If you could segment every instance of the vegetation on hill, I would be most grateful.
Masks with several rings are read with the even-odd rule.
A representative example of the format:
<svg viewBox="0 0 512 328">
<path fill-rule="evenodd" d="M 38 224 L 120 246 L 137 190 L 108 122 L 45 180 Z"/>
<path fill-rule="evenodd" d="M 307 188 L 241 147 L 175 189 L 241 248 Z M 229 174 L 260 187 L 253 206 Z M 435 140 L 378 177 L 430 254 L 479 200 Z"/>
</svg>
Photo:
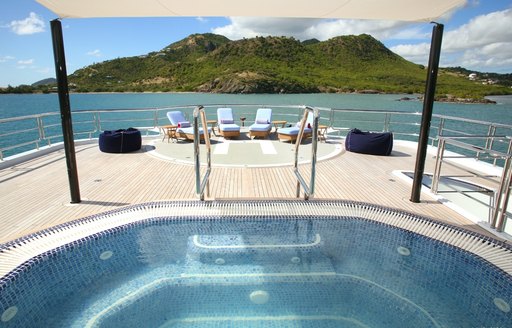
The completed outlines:
<svg viewBox="0 0 512 328">
<path fill-rule="evenodd" d="M 114 59 L 88 66 L 78 70 L 69 76 L 70 87 L 77 92 L 95 92 L 190 91 L 232 93 L 295 93 L 342 92 L 423 93 L 427 73 L 425 67 L 408 61 L 387 49 L 382 43 L 368 35 L 336 37 L 323 42 L 313 39 L 301 42 L 292 38 L 282 37 L 260 37 L 232 41 L 222 36 L 213 34 L 194 34 L 159 51 L 140 56 Z M 438 99 L 481 99 L 486 95 L 511 94 L 510 76 L 506 83 L 487 84 L 468 80 L 469 70 L 449 68 L 440 70 L 437 89 Z"/>
<path fill-rule="evenodd" d="M 54 86 L 56 83 L 56 78 L 47 78 L 36 82 L 31 85 L 32 87 L 45 86 Z"/>
</svg>

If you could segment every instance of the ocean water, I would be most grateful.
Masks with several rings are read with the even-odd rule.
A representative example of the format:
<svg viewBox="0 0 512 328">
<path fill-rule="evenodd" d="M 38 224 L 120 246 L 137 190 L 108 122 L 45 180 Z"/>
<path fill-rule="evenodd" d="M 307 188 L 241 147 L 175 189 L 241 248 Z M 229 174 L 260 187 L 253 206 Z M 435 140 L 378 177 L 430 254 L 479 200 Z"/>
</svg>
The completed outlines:
<svg viewBox="0 0 512 328">
<path fill-rule="evenodd" d="M 183 105 L 232 104 L 243 104 L 306 105 L 322 107 L 348 109 L 375 109 L 420 112 L 423 105 L 421 101 L 396 101 L 403 97 L 415 97 L 417 96 L 395 94 L 387 95 L 339 94 L 251 94 L 247 95 L 235 94 L 180 93 L 121 93 L 117 94 L 70 94 L 70 101 L 72 110 L 149 108 Z M 479 104 L 435 103 L 434 108 L 434 114 L 448 115 L 471 118 L 479 120 L 512 124 L 512 96 L 497 96 L 488 98 L 499 102 L 495 105 Z M 8 95 L 0 95 L 0 119 L 59 111 L 58 95 L 54 94 Z"/>
<path fill-rule="evenodd" d="M 423 102 L 417 100 L 409 101 L 397 101 L 403 97 L 413 98 L 417 96 L 395 94 L 385 95 L 339 94 L 252 94 L 246 95 L 234 94 L 182 93 L 121 93 L 117 94 L 70 94 L 71 111 L 124 109 L 158 108 L 172 106 L 195 105 L 255 104 L 255 108 L 264 104 L 273 105 L 306 105 L 320 107 L 343 109 L 364 109 L 397 111 L 413 113 L 422 111 Z M 9 122 L 5 119 L 16 117 L 49 113 L 54 113 L 43 118 L 46 136 L 55 136 L 51 142 L 59 142 L 60 122 L 58 96 L 53 94 L 13 95 L 0 95 L 0 148 L 4 157 L 35 148 L 35 143 L 14 149 L 5 149 L 15 144 L 26 142 L 32 142 L 39 138 L 36 119 L 28 119 L 23 121 Z M 478 104 L 434 103 L 434 114 L 437 114 L 512 125 L 512 96 L 489 97 L 497 102 L 497 105 Z M 75 124 L 75 132 L 88 131 L 93 128 L 84 124 Z M 73 116 L 74 123 L 82 120 L 87 121 L 91 126 L 93 118 L 79 118 L 77 114 Z M 102 126 L 97 129 L 118 128 L 114 126 L 108 127 Z M 162 113 L 160 119 L 165 119 L 165 113 Z M 108 119 L 108 115 L 103 115 L 102 119 Z M 135 117 L 140 114 L 131 114 Z M 46 142 L 42 141 L 40 147 Z M 146 122 L 150 120 L 150 115 Z"/>
</svg>

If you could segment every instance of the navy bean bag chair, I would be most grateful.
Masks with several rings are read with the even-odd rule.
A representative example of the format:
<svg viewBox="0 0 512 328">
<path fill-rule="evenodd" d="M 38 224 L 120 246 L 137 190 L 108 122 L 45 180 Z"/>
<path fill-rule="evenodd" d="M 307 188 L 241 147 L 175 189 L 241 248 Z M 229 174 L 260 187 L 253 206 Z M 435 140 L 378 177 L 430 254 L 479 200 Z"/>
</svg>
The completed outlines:
<svg viewBox="0 0 512 328">
<path fill-rule="evenodd" d="M 358 129 L 352 129 L 347 135 L 345 142 L 345 146 L 346 150 L 353 152 L 366 154 L 377 155 L 382 155 L 387 156 L 391 154 L 393 145 L 393 134 L 390 132 L 377 133 L 373 132 L 364 132 Z"/>
<path fill-rule="evenodd" d="M 141 149 L 141 135 L 140 131 L 134 128 L 130 128 L 126 129 L 122 129 L 113 131 L 105 131 L 99 135 L 99 147 L 102 152 L 113 153 L 125 153 L 135 151 Z"/>
</svg>

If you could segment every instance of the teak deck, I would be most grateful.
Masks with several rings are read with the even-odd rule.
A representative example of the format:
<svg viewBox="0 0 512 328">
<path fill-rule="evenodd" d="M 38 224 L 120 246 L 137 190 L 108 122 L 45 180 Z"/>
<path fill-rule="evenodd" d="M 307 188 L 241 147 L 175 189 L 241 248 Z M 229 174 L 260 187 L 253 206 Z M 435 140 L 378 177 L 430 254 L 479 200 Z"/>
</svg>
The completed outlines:
<svg viewBox="0 0 512 328">
<path fill-rule="evenodd" d="M 199 200 L 195 192 L 195 174 L 193 165 L 164 160 L 148 154 L 152 147 L 144 146 L 141 151 L 127 154 L 109 154 L 100 152 L 96 143 L 76 147 L 82 203 L 71 204 L 64 150 L 60 150 L 0 171 L 1 194 L 0 199 L 0 242 L 5 242 L 58 224 L 129 205 L 159 200 Z M 340 199 L 366 202 L 413 212 L 484 233 L 484 230 L 423 192 L 421 203 L 410 203 L 411 184 L 399 178 L 393 172 L 397 170 L 413 171 L 416 149 L 403 145 L 395 145 L 392 155 L 387 157 L 357 154 L 343 151 L 333 158 L 317 162 L 315 199 Z M 275 167 L 213 167 L 210 179 L 210 196 L 205 199 L 295 199 L 297 181 L 291 165 Z M 433 172 L 434 162 L 430 155 L 424 172 Z M 310 164 L 300 166 L 300 172 L 309 177 Z M 194 152 L 192 144 L 183 144 L 184 151 Z M 148 144 L 148 140 L 143 140 L 143 145 Z"/>
</svg>

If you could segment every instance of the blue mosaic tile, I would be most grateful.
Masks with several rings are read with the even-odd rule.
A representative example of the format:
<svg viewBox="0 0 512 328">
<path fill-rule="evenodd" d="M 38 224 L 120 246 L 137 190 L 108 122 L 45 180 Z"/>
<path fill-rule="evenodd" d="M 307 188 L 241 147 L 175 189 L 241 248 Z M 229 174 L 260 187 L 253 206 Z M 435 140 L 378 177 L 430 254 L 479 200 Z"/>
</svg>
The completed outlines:
<svg viewBox="0 0 512 328">
<path fill-rule="evenodd" d="M 101 327 L 228 327 L 338 327 L 358 323 L 374 327 L 397 327 L 406 322 L 417 327 L 474 327 L 483 326 L 508 327 L 512 321 L 512 313 L 500 311 L 495 304 L 496 297 L 512 305 L 512 278 L 486 261 L 460 249 L 414 233 L 358 217 L 335 216 L 325 217 L 288 217 L 246 216 L 245 217 L 171 218 L 161 217 L 130 224 L 90 236 L 36 257 L 0 281 L 0 315 L 14 304 L 19 310 L 12 320 L 0 323 L 0 327 L 84 327 L 89 323 Z M 258 304 L 251 300 L 251 292 L 268 292 L 268 301 Z"/>
</svg>

